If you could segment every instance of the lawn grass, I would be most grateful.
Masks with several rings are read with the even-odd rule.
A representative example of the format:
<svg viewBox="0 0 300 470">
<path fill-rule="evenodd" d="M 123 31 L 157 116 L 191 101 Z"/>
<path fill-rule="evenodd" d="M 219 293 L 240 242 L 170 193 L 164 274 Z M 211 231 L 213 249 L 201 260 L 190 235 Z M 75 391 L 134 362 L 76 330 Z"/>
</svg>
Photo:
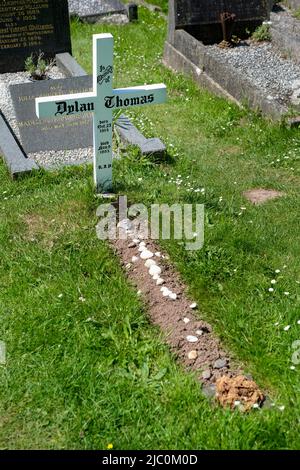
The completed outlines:
<svg viewBox="0 0 300 470">
<path fill-rule="evenodd" d="M 1 397 L 0 448 L 59 448 L 102 449 L 110 442 L 118 449 L 166 448 L 175 449 L 299 449 L 300 389 L 299 366 L 291 371 L 292 343 L 300 338 L 299 312 L 300 286 L 298 191 L 300 172 L 300 131 L 285 129 L 197 88 L 192 81 L 165 69 L 160 62 L 167 25 L 159 16 L 140 7 L 140 23 L 119 27 L 72 24 L 73 51 L 80 64 L 91 72 L 92 33 L 111 31 L 115 39 L 115 86 L 124 86 L 163 82 L 167 84 L 169 99 L 165 105 L 140 109 L 130 114 L 139 128 L 149 136 L 161 137 L 167 144 L 170 161 L 158 164 L 139 158 L 134 150 L 114 164 L 115 191 L 128 195 L 129 200 L 149 205 L 155 202 L 204 203 L 206 212 L 205 247 L 197 252 L 188 252 L 177 241 L 161 242 L 185 280 L 204 317 L 210 321 L 224 342 L 263 388 L 268 390 L 276 406 L 268 410 L 253 412 L 246 416 L 212 407 L 203 396 L 194 377 L 182 371 L 168 351 L 157 329 L 149 324 L 145 308 L 126 279 L 117 260 L 107 245 L 96 238 L 95 230 L 97 201 L 92 192 L 91 167 L 39 174 L 14 183 L 10 180 L 5 167 L 1 165 L 0 285 L 1 339 L 7 344 L 7 365 L 0 367 Z M 242 196 L 242 191 L 253 187 L 267 187 L 284 191 L 285 197 L 258 207 L 251 206 Z M 205 194 L 188 191 L 188 180 L 194 189 L 205 187 Z M 183 181 L 180 186 L 171 181 L 180 174 Z M 276 279 L 274 294 L 268 291 L 272 279 Z M 278 405 L 285 405 L 285 411 L 278 410 Z M 291 324 L 289 332 L 282 329 Z"/>
</svg>

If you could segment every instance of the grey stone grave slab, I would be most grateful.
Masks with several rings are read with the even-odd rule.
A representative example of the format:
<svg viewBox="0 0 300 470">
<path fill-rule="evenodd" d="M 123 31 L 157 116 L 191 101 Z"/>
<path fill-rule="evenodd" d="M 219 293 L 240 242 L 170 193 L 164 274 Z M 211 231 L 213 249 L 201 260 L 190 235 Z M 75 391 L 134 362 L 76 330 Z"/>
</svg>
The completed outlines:
<svg viewBox="0 0 300 470">
<path fill-rule="evenodd" d="M 9 72 L 14 72 L 24 70 L 25 59 L 33 53 L 38 54 L 41 50 L 47 58 L 54 57 L 56 53 L 71 52 L 71 46 L 69 22 L 68 4 L 67 0 L 0 0 L 0 73 Z"/>
<path fill-rule="evenodd" d="M 76 15 L 83 19 L 89 20 L 90 19 L 97 19 L 97 17 L 101 17 L 106 15 L 117 14 L 126 14 L 127 11 L 125 6 L 118 0 L 69 0 L 69 6 L 70 14 Z"/>
<path fill-rule="evenodd" d="M 149 155 L 162 156 L 166 151 L 166 147 L 163 143 L 159 138 L 147 138 L 134 126 L 130 120 L 126 115 L 122 114 L 118 119 L 116 123 L 116 130 L 122 141 L 128 144 L 132 145 L 136 145 L 140 150 L 143 155 Z"/>
<path fill-rule="evenodd" d="M 85 116 L 73 115 L 62 118 L 58 121 L 50 119 L 40 120 L 36 117 L 35 108 L 35 97 L 52 96 L 76 93 L 87 92 L 92 90 L 92 76 L 77 77 L 62 79 L 13 85 L 9 87 L 18 123 L 21 140 L 22 145 L 26 153 L 31 153 L 49 150 L 68 150 L 78 148 L 86 148 L 93 145 L 92 126 L 92 116 L 87 114 Z"/>
</svg>

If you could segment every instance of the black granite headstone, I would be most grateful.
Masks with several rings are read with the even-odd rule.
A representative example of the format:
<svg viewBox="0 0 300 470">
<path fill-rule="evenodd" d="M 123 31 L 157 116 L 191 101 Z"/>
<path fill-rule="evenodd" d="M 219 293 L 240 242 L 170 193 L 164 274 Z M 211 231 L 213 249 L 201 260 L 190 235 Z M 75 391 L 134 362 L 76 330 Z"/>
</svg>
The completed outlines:
<svg viewBox="0 0 300 470">
<path fill-rule="evenodd" d="M 92 76 L 83 76 L 71 78 L 12 85 L 9 87 L 14 107 L 21 138 L 22 145 L 26 153 L 31 153 L 49 150 L 65 150 L 79 148 L 86 148 L 93 145 L 93 137 L 92 116 L 87 113 L 83 116 L 78 115 L 56 119 L 38 119 L 35 112 L 35 98 L 38 97 L 87 92 L 92 90 Z"/>
<path fill-rule="evenodd" d="M 217 42 L 222 40 L 222 33 L 220 15 L 225 12 L 228 12 L 236 15 L 235 24 L 235 32 L 239 37 L 244 37 L 246 30 L 252 31 L 265 20 L 269 18 L 272 0 L 169 0 L 169 41 L 172 43 L 173 34 L 175 29 L 184 29 L 197 39 L 207 43 Z"/>
<path fill-rule="evenodd" d="M 236 21 L 264 20 L 269 14 L 269 0 L 188 0 L 175 0 L 175 19 L 177 27 L 182 26 L 207 24 L 220 23 L 220 14 L 224 12 L 234 13 L 236 16 Z"/>
<path fill-rule="evenodd" d="M 71 46 L 69 20 L 68 5 L 68 0 L 0 0 L 0 73 L 24 70 L 24 65 L 25 59 L 33 53 L 43 52 L 47 58 L 54 57 L 56 53 L 68 52 L 71 53 Z"/>
</svg>

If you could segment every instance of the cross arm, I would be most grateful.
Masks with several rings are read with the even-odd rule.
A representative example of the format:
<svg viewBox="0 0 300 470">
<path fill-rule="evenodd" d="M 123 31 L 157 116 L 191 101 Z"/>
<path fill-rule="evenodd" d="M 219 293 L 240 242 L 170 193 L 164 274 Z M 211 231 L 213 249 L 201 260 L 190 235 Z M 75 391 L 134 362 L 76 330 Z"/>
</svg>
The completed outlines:
<svg viewBox="0 0 300 470">
<path fill-rule="evenodd" d="M 125 108 L 135 106 L 140 106 L 154 104 L 160 104 L 166 101 L 167 95 L 166 90 L 166 86 L 163 84 L 158 84 L 154 85 L 140 86 L 128 88 L 119 88 L 113 90 L 114 96 L 110 97 L 107 97 L 105 105 L 106 107 L 115 108 Z"/>
<path fill-rule="evenodd" d="M 91 93 L 82 93 L 80 94 L 74 94 L 46 97 L 36 98 L 35 102 L 36 108 L 36 113 L 38 118 L 44 118 L 59 117 L 68 116 L 76 114 L 81 114 L 85 112 L 90 112 L 94 111 L 95 99 L 95 95 Z"/>
</svg>

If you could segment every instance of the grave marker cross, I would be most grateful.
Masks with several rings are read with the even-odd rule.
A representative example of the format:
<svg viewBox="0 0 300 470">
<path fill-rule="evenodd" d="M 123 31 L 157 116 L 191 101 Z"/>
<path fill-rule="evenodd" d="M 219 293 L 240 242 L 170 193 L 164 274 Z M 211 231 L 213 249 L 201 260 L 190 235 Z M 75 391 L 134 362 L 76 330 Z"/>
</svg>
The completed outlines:
<svg viewBox="0 0 300 470">
<path fill-rule="evenodd" d="M 49 118 L 64 117 L 87 112 L 93 113 L 94 159 L 94 179 L 97 191 L 106 191 L 111 189 L 112 185 L 112 116 L 115 109 L 163 103 L 166 99 L 166 86 L 162 84 L 114 89 L 112 88 L 113 72 L 113 36 L 109 34 L 99 34 L 93 36 L 93 92 L 36 98 L 36 113 L 39 118 Z"/>
</svg>

